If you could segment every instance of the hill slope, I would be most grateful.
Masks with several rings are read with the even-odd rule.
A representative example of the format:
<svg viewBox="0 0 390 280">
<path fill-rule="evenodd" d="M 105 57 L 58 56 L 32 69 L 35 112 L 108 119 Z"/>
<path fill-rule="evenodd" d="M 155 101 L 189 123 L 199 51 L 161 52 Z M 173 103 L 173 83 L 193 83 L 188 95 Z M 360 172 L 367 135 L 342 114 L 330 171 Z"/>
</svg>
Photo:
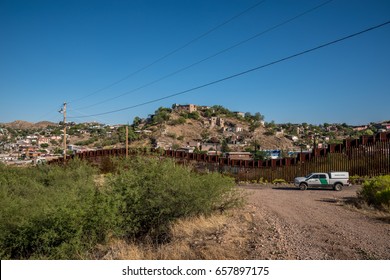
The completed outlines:
<svg viewBox="0 0 390 280">
<path fill-rule="evenodd" d="M 35 123 L 33 123 L 21 120 L 17 120 L 9 123 L 3 123 L 4 126 L 7 127 L 15 129 L 42 129 L 47 127 L 48 126 L 56 126 L 59 124 L 47 121 L 43 121 Z"/>
<path fill-rule="evenodd" d="M 264 122 L 255 118 L 243 117 L 240 115 L 235 115 L 231 112 L 214 112 L 209 109 L 198 110 L 190 113 L 186 110 L 161 108 L 155 112 L 156 114 L 136 125 L 135 130 L 142 135 L 139 140 L 133 142 L 131 146 L 144 146 L 149 145 L 151 140 L 153 145 L 166 149 L 173 148 L 202 146 L 202 150 L 221 150 L 222 143 L 226 143 L 230 150 L 237 151 L 252 147 L 256 144 L 260 149 L 289 149 L 294 146 L 292 141 L 286 138 L 281 134 L 270 133 L 270 130 L 264 127 Z"/>
</svg>

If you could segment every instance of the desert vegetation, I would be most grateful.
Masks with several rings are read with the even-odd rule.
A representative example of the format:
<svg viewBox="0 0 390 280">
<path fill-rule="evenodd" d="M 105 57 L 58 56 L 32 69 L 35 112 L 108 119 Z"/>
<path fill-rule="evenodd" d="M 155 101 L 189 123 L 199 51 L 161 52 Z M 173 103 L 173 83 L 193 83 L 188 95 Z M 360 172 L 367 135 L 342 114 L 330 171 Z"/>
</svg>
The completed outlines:
<svg viewBox="0 0 390 280">
<path fill-rule="evenodd" d="M 390 210 L 390 175 L 383 175 L 385 176 L 380 176 L 369 179 L 365 181 L 361 190 L 359 191 L 358 196 L 361 199 L 369 205 L 370 205 L 383 210 Z"/>
<path fill-rule="evenodd" d="M 129 159 L 117 159 L 105 164 L 106 168 L 104 175 L 99 169 L 79 160 L 70 161 L 64 166 L 41 166 L 25 168 L 17 168 L 0 165 L 0 259 L 83 259 L 90 258 L 98 247 L 116 241 L 135 244 L 149 239 L 149 244 L 169 244 L 169 235 L 173 223 L 179 220 L 211 216 L 240 205 L 243 199 L 239 191 L 235 189 L 233 179 L 215 173 L 198 174 L 186 167 L 180 166 L 169 160 L 161 160 L 155 157 L 143 158 L 136 157 Z"/>
</svg>

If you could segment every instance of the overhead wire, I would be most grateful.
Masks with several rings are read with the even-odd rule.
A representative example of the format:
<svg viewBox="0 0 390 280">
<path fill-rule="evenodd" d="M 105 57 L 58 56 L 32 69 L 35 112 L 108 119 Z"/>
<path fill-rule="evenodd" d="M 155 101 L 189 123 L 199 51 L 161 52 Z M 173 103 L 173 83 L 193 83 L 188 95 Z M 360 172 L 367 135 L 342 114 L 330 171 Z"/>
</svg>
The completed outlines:
<svg viewBox="0 0 390 280">
<path fill-rule="evenodd" d="M 226 48 L 203 59 L 181 68 L 170 73 L 155 80 L 138 87 L 129 91 L 127 91 L 119 95 L 105 99 L 105 100 L 79 108 L 77 109 L 86 109 L 117 99 L 124 96 L 138 91 L 166 79 L 200 64 L 208 60 L 235 48 L 250 41 L 278 28 L 286 24 L 320 8 L 333 1 L 334 0 L 328 0 L 324 2 L 297 15 L 256 34 L 227 48 Z"/>
<path fill-rule="evenodd" d="M 134 105 L 110 111 L 90 115 L 81 117 L 77 117 L 78 118 L 90 117 L 103 115 L 110 114 L 131 109 L 153 103 L 167 99 L 177 96 L 203 88 L 244 75 L 267 67 L 280 63 L 284 61 L 292 59 L 303 55 L 326 47 L 346 40 L 368 32 L 385 26 L 386 25 L 390 24 L 390 20 L 386 21 L 386 22 L 373 26 L 352 34 L 343 37 L 320 45 L 297 53 L 253 68 L 216 80 L 176 93 L 159 98 L 148 101 Z M 76 117 L 70 117 L 75 119 Z"/>
<path fill-rule="evenodd" d="M 85 96 L 69 101 L 68 103 L 73 103 L 85 99 L 114 86 L 145 70 L 176 53 L 206 36 L 234 20 L 265 2 L 266 0 L 262 0 L 257 2 L 243 11 L 237 14 L 221 23 L 202 34 L 198 36 L 181 46 L 169 52 L 161 57 L 146 65 L 131 73 L 120 79 L 89 94 Z"/>
<path fill-rule="evenodd" d="M 68 108 L 67 110 L 68 114 L 70 112 L 75 112 L 81 115 L 81 116 L 85 116 L 81 118 L 83 118 L 87 116 L 87 115 L 80 111 L 74 109 Z M 100 123 L 107 123 L 105 124 L 110 123 L 106 121 L 108 120 L 104 120 L 100 118 L 95 118 L 95 121 L 98 121 Z M 73 117 L 75 118 L 71 118 L 73 119 L 77 119 L 77 117 Z M 69 119 L 69 116 L 68 117 Z"/>
</svg>

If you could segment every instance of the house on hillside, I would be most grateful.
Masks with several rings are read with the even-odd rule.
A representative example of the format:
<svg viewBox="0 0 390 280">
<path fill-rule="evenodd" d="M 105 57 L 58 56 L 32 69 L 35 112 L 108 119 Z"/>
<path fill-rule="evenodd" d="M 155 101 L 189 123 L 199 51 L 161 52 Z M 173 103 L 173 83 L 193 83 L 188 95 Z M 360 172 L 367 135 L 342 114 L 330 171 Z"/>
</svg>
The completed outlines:
<svg viewBox="0 0 390 280">
<path fill-rule="evenodd" d="M 51 140 L 55 141 L 62 140 L 62 138 L 63 137 L 54 135 L 50 137 L 50 141 Z"/>
<path fill-rule="evenodd" d="M 252 158 L 252 154 L 249 152 L 227 152 L 226 155 L 227 158 L 231 160 L 251 160 Z"/>
<path fill-rule="evenodd" d="M 176 151 L 180 152 L 181 151 L 187 153 L 193 153 L 195 149 L 192 147 L 183 147 L 176 150 Z"/>
<path fill-rule="evenodd" d="M 245 113 L 236 111 L 234 112 L 233 112 L 236 116 L 244 118 L 245 117 Z"/>
<path fill-rule="evenodd" d="M 225 126 L 225 120 L 223 118 L 217 117 L 211 117 L 209 121 L 210 125 L 210 127 L 213 127 L 218 126 L 222 128 L 226 127 Z"/>
<path fill-rule="evenodd" d="M 235 133 L 242 132 L 243 131 L 243 127 L 237 125 L 233 127 L 233 132 L 237 132 Z"/>
<path fill-rule="evenodd" d="M 297 142 L 299 140 L 298 136 L 292 135 L 285 135 L 286 138 L 292 140 L 293 142 Z"/>
<path fill-rule="evenodd" d="M 374 127 L 378 129 L 379 132 L 383 132 L 390 131 L 390 122 L 380 122 L 382 123 L 378 123 L 374 124 Z"/>
<path fill-rule="evenodd" d="M 217 143 L 203 143 L 199 146 L 199 150 L 202 151 L 219 151 L 220 149 L 220 145 Z"/>
<path fill-rule="evenodd" d="M 275 136 L 278 137 L 283 137 L 284 135 L 284 129 L 280 128 L 276 130 L 278 131 L 275 132 Z"/>
<path fill-rule="evenodd" d="M 187 143 L 187 147 L 198 148 L 200 147 L 200 142 L 196 141 L 190 141 L 188 142 Z"/>
<path fill-rule="evenodd" d="M 199 111 L 203 111 L 207 110 L 211 108 L 210 106 L 197 106 L 197 110 Z"/>
<path fill-rule="evenodd" d="M 26 142 L 31 143 L 37 143 L 38 137 L 37 135 L 28 135 L 25 140 Z"/>
<path fill-rule="evenodd" d="M 362 131 L 367 129 L 369 127 L 366 125 L 361 125 L 357 126 L 352 126 L 352 129 L 355 131 Z"/>
<path fill-rule="evenodd" d="M 49 144 L 50 142 L 50 138 L 48 137 L 44 137 L 40 136 L 38 139 L 38 145 L 45 144 Z"/>
</svg>

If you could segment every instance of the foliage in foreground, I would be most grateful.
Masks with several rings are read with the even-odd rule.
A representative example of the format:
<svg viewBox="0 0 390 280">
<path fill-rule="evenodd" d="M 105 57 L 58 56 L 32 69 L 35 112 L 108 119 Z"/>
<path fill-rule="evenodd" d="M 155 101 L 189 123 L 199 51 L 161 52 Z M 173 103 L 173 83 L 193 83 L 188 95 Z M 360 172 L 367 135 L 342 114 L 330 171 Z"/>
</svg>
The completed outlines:
<svg viewBox="0 0 390 280">
<path fill-rule="evenodd" d="M 122 218 L 121 225 L 122 234 L 129 237 L 135 237 L 146 234 L 158 238 L 165 234 L 170 222 L 179 218 L 211 213 L 216 210 L 224 210 L 238 205 L 241 201 L 240 194 L 233 188 L 234 182 L 232 178 L 223 176 L 217 173 L 203 175 L 192 172 L 189 168 L 181 166 L 170 160 L 161 161 L 154 158 L 136 158 L 128 161 L 121 161 L 116 175 L 113 175 L 108 184 L 115 195 L 116 202 Z"/>
<path fill-rule="evenodd" d="M 112 236 L 123 238 L 137 238 L 147 235 L 157 238 L 163 237 L 171 222 L 177 218 L 210 213 L 214 211 L 232 207 L 240 202 L 241 198 L 234 189 L 232 180 L 217 174 L 200 175 L 192 172 L 187 168 L 175 165 L 173 161 L 160 161 L 156 159 L 136 158 L 128 161 L 122 160 L 115 161 L 115 170 L 101 187 L 95 181 L 98 171 L 84 162 L 76 160 L 69 163 L 65 166 L 45 166 L 26 168 L 13 168 L 0 165 L 0 259 L 84 259 L 97 244 L 106 242 Z"/>
<path fill-rule="evenodd" d="M 93 177 L 95 170 L 84 163 L 75 161 L 69 163 L 66 167 L 52 166 L 45 166 L 37 168 L 20 168 L 0 167 L 0 255 L 2 259 L 65 259 L 78 257 L 95 243 L 104 241 L 110 227 L 110 212 L 105 201 L 107 197 L 95 187 Z"/>
<path fill-rule="evenodd" d="M 373 178 L 364 182 L 362 190 L 358 194 L 358 196 L 370 205 L 374 206 L 378 208 L 390 208 L 390 175 L 385 175 Z"/>
</svg>

